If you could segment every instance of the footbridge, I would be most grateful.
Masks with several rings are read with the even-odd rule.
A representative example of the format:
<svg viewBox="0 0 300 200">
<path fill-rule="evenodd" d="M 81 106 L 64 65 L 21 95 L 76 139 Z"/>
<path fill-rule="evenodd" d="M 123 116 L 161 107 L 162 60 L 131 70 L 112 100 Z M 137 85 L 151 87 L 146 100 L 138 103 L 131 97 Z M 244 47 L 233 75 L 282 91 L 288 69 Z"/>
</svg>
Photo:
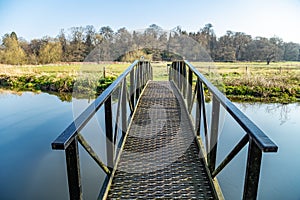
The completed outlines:
<svg viewBox="0 0 300 200">
<path fill-rule="evenodd" d="M 58 136 L 52 144 L 52 149 L 65 151 L 66 169 L 70 199 L 83 199 L 82 178 L 80 163 L 79 144 L 83 148 L 105 174 L 103 183 L 100 187 L 98 199 L 223 199 L 222 189 L 218 183 L 218 175 L 232 160 L 243 148 L 247 148 L 246 167 L 244 177 L 243 195 L 240 199 L 256 199 L 258 191 L 262 157 L 262 153 L 277 152 L 278 148 L 259 127 L 254 124 L 250 119 L 229 100 L 188 61 L 176 61 L 168 65 L 168 72 L 169 80 L 163 81 L 153 81 L 153 71 L 150 62 L 136 60 L 125 71 Z M 232 146 L 232 151 L 217 166 L 216 162 L 218 146 L 220 115 L 220 108 L 226 111 L 246 133 L 235 146 Z M 105 127 L 103 129 L 106 136 L 104 157 L 99 155 L 92 147 L 80 132 L 97 112 L 104 112 L 101 119 Z M 211 101 L 212 109 L 208 112 L 206 106 L 208 97 Z"/>
</svg>

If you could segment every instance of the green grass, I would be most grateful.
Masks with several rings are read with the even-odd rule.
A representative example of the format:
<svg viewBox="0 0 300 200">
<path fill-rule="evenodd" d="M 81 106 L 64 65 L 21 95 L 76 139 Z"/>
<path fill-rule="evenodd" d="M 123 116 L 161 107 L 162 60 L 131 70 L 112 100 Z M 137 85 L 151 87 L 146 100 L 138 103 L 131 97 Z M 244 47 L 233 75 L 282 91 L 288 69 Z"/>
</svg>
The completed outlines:
<svg viewBox="0 0 300 200">
<path fill-rule="evenodd" d="M 198 70 L 202 73 L 209 79 L 217 79 L 222 86 L 220 89 L 232 100 L 237 101 L 253 101 L 274 102 L 287 103 L 300 101 L 300 62 L 280 62 L 268 64 L 257 62 L 239 62 L 237 63 L 194 63 Z"/>
<path fill-rule="evenodd" d="M 213 63 L 202 63 L 198 62 L 192 64 L 211 81 L 215 82 L 219 86 L 220 90 L 226 94 L 231 100 L 256 101 L 284 102 L 292 102 L 299 101 L 300 97 L 300 62 L 278 62 L 268 65 L 264 62 L 243 62 L 223 63 L 219 62 Z M 0 85 L 21 90 L 39 90 L 46 91 L 51 87 L 57 86 L 57 91 L 64 92 L 70 91 L 70 86 L 77 82 L 80 86 L 94 90 L 97 88 L 98 92 L 102 90 L 113 81 L 113 77 L 119 76 L 132 63 L 120 63 L 84 64 L 79 63 L 77 64 L 64 64 L 42 65 L 11 66 L 5 65 L 0 65 Z M 168 80 L 167 64 L 171 62 L 151 62 L 153 68 L 154 80 L 160 81 L 163 80 Z M 103 75 L 105 67 L 105 74 L 109 79 L 107 82 L 103 80 Z M 9 80 L 9 84 L 4 80 Z"/>
</svg>

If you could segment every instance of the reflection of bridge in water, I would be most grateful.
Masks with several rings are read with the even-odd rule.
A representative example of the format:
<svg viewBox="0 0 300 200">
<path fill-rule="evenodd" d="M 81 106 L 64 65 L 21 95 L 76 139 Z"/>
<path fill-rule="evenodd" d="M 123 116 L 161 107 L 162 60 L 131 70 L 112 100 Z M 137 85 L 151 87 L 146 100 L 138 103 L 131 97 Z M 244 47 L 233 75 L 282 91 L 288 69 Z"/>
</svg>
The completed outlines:
<svg viewBox="0 0 300 200">
<path fill-rule="evenodd" d="M 277 152 L 277 146 L 250 120 L 238 109 L 201 74 L 188 61 L 179 61 L 173 62 L 169 69 L 169 81 L 152 81 L 152 69 L 150 63 L 145 61 L 135 61 L 129 68 L 92 103 L 52 144 L 52 149 L 65 149 L 70 199 L 82 199 L 82 191 L 78 147 L 78 141 L 106 174 L 106 177 L 99 195 L 99 199 L 105 198 L 114 199 L 158 198 L 213 199 L 222 199 L 222 193 L 217 181 L 217 176 L 228 163 L 248 144 L 248 154 L 244 184 L 243 199 L 256 199 L 259 182 L 262 152 Z M 216 168 L 216 159 L 218 143 L 220 108 L 222 106 L 246 132 L 245 136 L 241 139 L 223 161 Z M 102 161 L 81 134 L 79 133 L 99 109 L 105 111 L 106 153 L 106 160 Z M 211 125 L 207 123 L 204 89 L 210 91 L 212 99 Z M 117 93 L 117 108 L 112 110 L 112 96 Z"/>
</svg>

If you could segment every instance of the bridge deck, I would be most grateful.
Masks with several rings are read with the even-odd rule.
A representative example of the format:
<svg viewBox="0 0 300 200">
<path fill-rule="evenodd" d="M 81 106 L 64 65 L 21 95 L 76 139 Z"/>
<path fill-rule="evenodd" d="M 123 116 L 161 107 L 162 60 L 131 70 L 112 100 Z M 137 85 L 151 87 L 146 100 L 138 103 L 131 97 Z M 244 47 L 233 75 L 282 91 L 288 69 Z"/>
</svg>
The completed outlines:
<svg viewBox="0 0 300 200">
<path fill-rule="evenodd" d="M 203 159 L 199 157 L 201 155 L 191 124 L 189 117 L 185 109 L 183 100 L 173 85 L 169 82 L 158 82 L 150 81 L 145 89 L 135 112 L 117 167 L 107 197 L 109 199 L 159 198 L 210 199 L 217 199 L 215 192 L 207 173 Z"/>
</svg>

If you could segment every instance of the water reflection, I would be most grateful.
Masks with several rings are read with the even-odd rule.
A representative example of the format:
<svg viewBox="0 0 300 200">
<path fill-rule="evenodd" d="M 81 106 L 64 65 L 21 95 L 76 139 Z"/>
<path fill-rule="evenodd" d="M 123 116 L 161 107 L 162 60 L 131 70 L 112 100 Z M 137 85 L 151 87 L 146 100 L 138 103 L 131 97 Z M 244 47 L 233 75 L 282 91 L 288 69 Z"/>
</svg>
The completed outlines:
<svg viewBox="0 0 300 200">
<path fill-rule="evenodd" d="M 238 106 L 243 112 L 247 112 L 248 109 L 250 109 L 254 111 L 264 110 L 267 113 L 271 115 L 278 115 L 278 120 L 280 121 L 280 125 L 282 125 L 290 120 L 291 120 L 290 112 L 292 111 L 292 107 L 299 107 L 300 105 L 300 104 L 296 103 L 292 104 L 284 104 L 274 103 L 270 104 L 258 103 L 239 103 Z"/>
<path fill-rule="evenodd" d="M 52 151 L 50 144 L 73 119 L 74 111 L 69 96 L 63 97 L 45 93 L 17 92 L 12 93 L 7 91 L 0 93 L 0 190 L 0 199 L 68 199 L 68 193 L 64 152 L 60 151 Z M 258 199 L 299 199 L 300 193 L 298 187 L 300 183 L 300 137 L 299 133 L 300 125 L 300 104 L 263 104 L 235 103 L 239 108 L 261 128 L 265 131 L 268 136 L 279 146 L 279 152 L 275 154 L 264 154 L 263 159 Z M 240 199 L 243 186 L 243 181 L 247 148 L 244 148 L 232 162 L 221 173 L 218 177 L 226 199 Z M 85 152 L 80 150 L 81 157 L 83 184 L 85 199 L 95 199 L 98 195 L 103 175 L 101 170 Z M 218 163 L 229 152 L 240 138 L 245 134 L 227 114 L 225 118 L 223 132 L 220 136 L 220 142 L 218 148 Z M 85 137 L 100 155 L 105 147 L 104 140 L 104 130 L 82 132 Z M 92 96 L 88 99 L 72 99 L 78 105 L 83 105 L 82 109 L 94 100 Z M 103 112 L 99 112 L 95 117 L 97 121 L 97 126 L 103 127 Z M 87 129 L 93 129 L 93 119 Z M 106 155 L 100 157 L 105 161 Z M 113 109 L 115 114 L 115 105 L 114 101 Z M 207 113 L 212 109 L 207 108 Z"/>
<path fill-rule="evenodd" d="M 300 184 L 300 157 L 300 137 L 299 133 L 300 125 L 300 104 L 296 103 L 283 105 L 282 104 L 242 103 L 234 103 L 252 120 L 276 143 L 279 148 L 278 153 L 264 153 L 262 162 L 258 195 L 258 199 L 300 199 L 300 192 L 298 188 Z M 247 155 L 247 148 L 244 148 L 222 172 L 218 177 L 222 190 L 226 199 L 240 199 L 242 194 L 245 174 L 245 167 Z M 245 133 L 242 129 L 238 127 L 234 121 L 227 115 L 223 132 L 220 136 L 218 150 L 217 161 L 221 161 Z"/>
</svg>

